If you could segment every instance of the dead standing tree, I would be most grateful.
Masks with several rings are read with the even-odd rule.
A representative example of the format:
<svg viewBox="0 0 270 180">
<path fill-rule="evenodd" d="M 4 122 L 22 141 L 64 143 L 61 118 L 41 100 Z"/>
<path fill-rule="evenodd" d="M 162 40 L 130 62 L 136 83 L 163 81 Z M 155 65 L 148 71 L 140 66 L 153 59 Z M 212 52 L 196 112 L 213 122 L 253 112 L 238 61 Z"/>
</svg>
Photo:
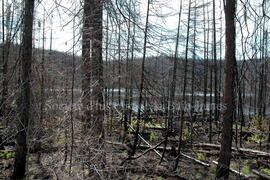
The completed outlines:
<svg viewBox="0 0 270 180">
<path fill-rule="evenodd" d="M 190 34 L 190 26 L 191 8 L 191 0 L 189 0 L 188 15 L 187 35 L 186 41 L 185 54 L 184 71 L 183 87 L 182 98 L 182 102 L 185 106 L 186 101 L 186 97 L 187 83 L 187 75 L 188 53 Z M 178 166 L 181 155 L 182 141 L 183 136 L 184 120 L 184 116 L 185 112 L 184 108 L 182 108 L 180 116 L 180 127 L 179 136 L 178 149 L 177 153 L 178 155 L 175 160 L 174 170 L 176 170 Z"/>
<path fill-rule="evenodd" d="M 232 137 L 232 129 L 234 114 L 234 92 L 235 86 L 234 79 L 235 81 L 236 60 L 235 53 L 236 45 L 235 41 L 236 35 L 235 21 L 236 1 L 234 0 L 227 0 L 225 3 L 225 9 L 226 39 L 225 63 L 224 96 L 224 103 L 226 106 L 223 116 L 223 125 L 221 143 L 221 147 L 219 156 L 218 165 L 216 171 L 216 179 L 228 179 L 229 175 L 229 170 L 231 157 Z"/>
<path fill-rule="evenodd" d="M 146 21 L 145 25 L 144 36 L 143 56 L 141 68 L 141 74 L 140 81 L 139 94 L 138 111 L 136 127 L 135 137 L 131 155 L 134 156 L 136 152 L 136 146 L 137 148 L 139 134 L 141 118 L 141 109 L 143 97 L 144 82 L 145 74 L 145 61 L 146 57 L 147 43 L 148 32 L 149 24 L 149 18 L 150 0 L 148 0 L 147 7 Z"/>
<path fill-rule="evenodd" d="M 163 161 L 165 155 L 166 149 L 168 142 L 168 138 L 169 134 L 173 129 L 173 119 L 174 117 L 173 110 L 175 106 L 175 95 L 176 79 L 178 60 L 178 53 L 179 43 L 180 27 L 182 11 L 182 0 L 180 2 L 178 20 L 177 33 L 176 38 L 176 42 L 174 55 L 173 60 L 173 70 L 172 79 L 170 83 L 170 90 L 168 106 L 169 106 L 168 115 L 168 119 L 166 123 L 166 129 L 165 136 L 164 147 L 160 163 Z"/>
<path fill-rule="evenodd" d="M 89 150 L 89 156 L 92 160 L 88 162 L 91 170 L 94 174 L 95 178 L 102 176 L 100 170 L 104 168 L 105 164 L 104 139 L 104 133 L 103 122 L 104 118 L 103 107 L 103 72 L 102 49 L 102 14 L 103 5 L 102 0 L 85 0 L 84 9 L 83 50 L 82 48 L 83 60 L 83 72 L 84 74 L 82 87 L 83 91 L 83 104 L 85 113 L 84 114 L 84 121 L 87 125 L 85 131 L 90 136 L 89 143 L 92 146 Z M 89 109 L 91 104 L 91 110 Z M 89 83 L 92 81 L 92 84 Z"/>
<path fill-rule="evenodd" d="M 91 5 L 90 7 L 91 1 L 89 0 L 85 0 L 84 5 L 83 25 L 82 44 L 82 79 L 83 77 L 82 82 L 82 104 L 85 109 L 83 109 L 84 116 L 85 120 L 83 123 L 87 123 L 86 119 L 87 117 L 90 122 L 90 112 L 88 108 L 90 107 L 90 95 L 91 85 L 90 87 L 91 79 L 91 74 L 90 67 L 91 69 L 90 54 L 90 18 L 91 14 L 90 11 Z"/>
<path fill-rule="evenodd" d="M 21 91 L 21 95 L 20 100 L 18 103 L 20 114 L 20 122 L 18 123 L 17 144 L 16 149 L 14 169 L 12 177 L 14 179 L 23 179 L 25 175 L 26 164 L 27 148 L 27 137 L 28 127 L 30 116 L 30 105 L 31 83 L 31 74 L 32 52 L 32 42 L 33 22 L 34 4 L 35 0 L 25 0 L 24 5 L 23 26 L 22 52 L 21 63 L 22 67 L 21 84 L 20 83 Z"/>
</svg>

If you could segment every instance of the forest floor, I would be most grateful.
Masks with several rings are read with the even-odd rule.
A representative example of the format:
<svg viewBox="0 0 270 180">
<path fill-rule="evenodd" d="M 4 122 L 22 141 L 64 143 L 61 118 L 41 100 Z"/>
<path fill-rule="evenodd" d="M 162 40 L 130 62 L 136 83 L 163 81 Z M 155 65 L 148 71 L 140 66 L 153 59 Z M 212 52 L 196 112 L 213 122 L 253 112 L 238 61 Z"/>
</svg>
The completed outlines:
<svg viewBox="0 0 270 180">
<path fill-rule="evenodd" d="M 126 143 L 121 144 L 121 137 L 119 132 L 124 130 L 119 125 L 115 126 L 113 132 L 106 134 L 106 167 L 104 171 L 106 175 L 106 180 L 114 179 L 125 180 L 185 180 L 209 180 L 214 179 L 215 175 L 216 167 L 215 163 L 218 159 L 219 147 L 219 138 L 220 134 L 217 127 L 212 135 L 213 144 L 203 143 L 208 141 L 208 124 L 200 123 L 194 126 L 194 133 L 191 146 L 190 133 L 188 133 L 188 125 L 184 132 L 184 141 L 183 152 L 185 156 L 181 156 L 177 170 L 178 171 L 172 172 L 175 162 L 175 155 L 171 152 L 172 146 L 177 147 L 178 139 L 177 135 L 169 138 L 168 152 L 165 155 L 167 162 L 163 161 L 160 165 L 160 158 L 155 151 L 150 151 L 137 159 L 124 161 L 128 158 L 129 149 Z M 59 119 L 52 124 L 47 124 L 45 131 L 46 137 L 42 141 L 43 150 L 39 154 L 33 150 L 28 157 L 28 161 L 27 170 L 29 179 L 53 179 L 51 180 L 85 179 L 85 168 L 82 168 L 82 164 L 79 159 L 81 155 L 80 150 L 81 143 L 80 140 L 81 134 L 77 131 L 80 127 L 75 126 L 73 161 L 70 175 L 69 176 L 70 140 L 70 132 L 65 131 L 62 121 Z M 270 155 L 261 153 L 262 152 L 267 152 L 267 148 L 263 140 L 263 144 L 260 151 L 250 152 L 241 151 L 241 149 L 234 150 L 232 156 L 231 167 L 230 180 L 245 179 L 258 179 L 259 176 L 255 175 L 252 170 L 256 170 L 266 175 L 270 176 Z M 0 179 L 9 179 L 12 172 L 14 160 L 14 145 L 5 146 L 5 150 L 2 150 L 0 154 Z M 150 143 L 152 147 L 164 140 L 163 133 L 158 130 L 149 130 L 151 132 L 145 136 L 146 141 Z M 243 146 L 252 150 L 258 150 L 260 142 L 256 131 L 254 130 L 252 134 L 243 142 Z M 136 156 L 144 153 L 149 145 L 141 141 L 142 148 L 138 148 Z M 157 126 L 158 122 L 152 122 L 151 126 L 155 125 L 156 129 L 160 128 L 162 124 Z M 163 143 L 156 149 L 162 154 Z M 133 143 L 133 135 L 128 136 Z"/>
<path fill-rule="evenodd" d="M 210 167 L 205 167 L 198 164 L 191 160 L 185 158 L 181 158 L 177 172 L 172 172 L 171 170 L 175 162 L 173 157 L 166 156 L 167 162 L 163 162 L 160 166 L 159 163 L 160 159 L 154 152 L 150 152 L 146 155 L 139 158 L 135 160 L 131 160 L 127 161 L 124 165 L 122 165 L 123 161 L 128 157 L 127 152 L 124 146 L 116 145 L 108 145 L 107 148 L 107 179 L 132 180 L 169 180 L 202 179 L 206 180 L 214 179 L 215 171 L 215 165 L 211 165 Z M 77 176 L 73 175 L 69 178 L 68 171 L 68 164 L 63 165 L 63 158 L 64 154 L 63 151 L 57 151 L 57 152 L 42 154 L 40 163 L 37 162 L 37 154 L 30 154 L 28 162 L 28 174 L 29 179 L 51 179 L 56 180 L 77 179 L 81 179 Z M 12 158 L 1 159 L 0 170 L 0 179 L 9 179 L 12 172 L 12 166 L 14 159 Z M 231 174 L 229 179 L 238 179 L 235 174 Z M 74 171 L 79 171 L 75 164 Z M 143 151 L 139 151 L 138 154 L 139 154 Z"/>
</svg>

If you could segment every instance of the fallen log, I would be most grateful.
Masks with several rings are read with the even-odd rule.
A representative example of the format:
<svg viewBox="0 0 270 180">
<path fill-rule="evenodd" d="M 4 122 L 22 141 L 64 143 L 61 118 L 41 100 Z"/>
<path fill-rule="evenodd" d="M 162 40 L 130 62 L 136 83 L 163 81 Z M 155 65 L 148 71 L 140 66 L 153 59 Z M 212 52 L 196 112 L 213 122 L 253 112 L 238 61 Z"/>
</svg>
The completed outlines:
<svg viewBox="0 0 270 180">
<path fill-rule="evenodd" d="M 146 151 L 139 155 L 135 157 L 129 157 L 124 160 L 121 164 L 121 166 L 128 160 L 135 160 L 143 156 L 149 152 L 156 149 L 157 147 L 161 145 L 164 141 L 161 142 L 153 147 L 150 148 L 146 150 Z"/>
<path fill-rule="evenodd" d="M 232 147 L 232 150 L 238 152 L 242 153 L 253 154 L 257 156 L 270 158 L 270 153 L 269 153 L 262 151 L 246 148 L 240 148 Z M 198 144 L 194 144 L 193 147 L 206 147 L 211 148 L 220 149 L 220 145 L 218 144 L 202 143 L 196 143 Z"/>
<path fill-rule="evenodd" d="M 261 180 L 270 180 L 270 176 L 267 175 L 263 173 L 256 170 L 252 170 L 252 174 L 253 173 L 258 176 L 259 176 Z"/>
<path fill-rule="evenodd" d="M 146 126 L 147 129 L 159 131 L 164 131 L 167 129 L 164 127 L 160 127 L 150 126 Z"/>
<path fill-rule="evenodd" d="M 219 155 L 219 151 L 215 151 L 205 150 L 192 150 L 195 152 L 204 154 L 212 156 L 218 156 Z"/>
<path fill-rule="evenodd" d="M 119 145 L 123 146 L 123 144 L 119 142 L 107 141 L 105 141 L 106 143 L 114 145 L 118 145 L 121 146 Z M 143 150 L 145 150 L 151 148 L 150 146 L 146 145 L 140 145 L 137 147 Z M 162 147 L 156 147 L 155 150 L 159 151 L 163 151 L 164 148 Z M 167 147 L 166 150 L 167 151 L 171 151 L 171 147 Z"/>
<path fill-rule="evenodd" d="M 210 167 L 210 164 L 202 161 L 200 160 L 185 154 L 181 152 L 180 155 L 181 153 L 181 157 L 182 156 L 191 160 L 192 160 L 197 163 L 204 166 L 209 167 Z"/>
<path fill-rule="evenodd" d="M 163 151 L 164 147 L 158 147 L 165 141 L 163 141 L 161 142 L 155 146 L 153 147 L 148 146 L 144 145 L 139 145 L 138 148 L 142 149 L 146 149 L 146 151 L 139 155 L 135 157 L 130 157 L 126 159 L 125 159 L 123 163 L 128 160 L 132 160 L 137 159 L 151 151 L 155 149 L 161 151 Z M 210 167 L 210 164 L 206 162 L 204 162 L 200 160 L 185 154 L 181 152 L 181 156 L 182 156 L 188 159 L 192 160 L 197 163 L 203 166 Z M 122 146 L 123 144 L 118 142 L 106 141 L 106 143 L 116 145 Z M 172 148 L 168 147 L 167 146 L 166 151 L 170 151 L 171 149 Z"/>
<path fill-rule="evenodd" d="M 151 148 L 152 148 L 151 144 L 144 139 L 139 133 L 138 135 L 142 140 L 144 142 Z M 161 158 L 162 158 L 162 155 L 155 149 L 153 149 L 154 152 Z M 129 124 L 129 126 L 135 133 L 135 129 L 131 126 Z M 163 160 L 168 161 L 166 159 Z"/>
</svg>

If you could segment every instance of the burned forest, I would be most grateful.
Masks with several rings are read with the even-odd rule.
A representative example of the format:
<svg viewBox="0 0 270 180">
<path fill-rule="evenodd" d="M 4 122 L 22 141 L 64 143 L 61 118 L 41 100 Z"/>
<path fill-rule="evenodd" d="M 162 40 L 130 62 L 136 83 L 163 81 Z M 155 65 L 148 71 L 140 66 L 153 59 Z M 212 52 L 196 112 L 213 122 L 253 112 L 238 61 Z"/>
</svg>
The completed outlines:
<svg viewBox="0 0 270 180">
<path fill-rule="evenodd" d="M 105 1 L 97 0 L 1 0 L 0 23 L 0 179 L 21 180 L 25 179 L 34 180 L 50 179 L 55 180 L 77 180 L 81 179 L 106 180 L 239 180 L 270 180 L 270 76 L 268 68 L 270 64 L 269 51 L 270 3 L 266 0 L 126 0 Z"/>
</svg>

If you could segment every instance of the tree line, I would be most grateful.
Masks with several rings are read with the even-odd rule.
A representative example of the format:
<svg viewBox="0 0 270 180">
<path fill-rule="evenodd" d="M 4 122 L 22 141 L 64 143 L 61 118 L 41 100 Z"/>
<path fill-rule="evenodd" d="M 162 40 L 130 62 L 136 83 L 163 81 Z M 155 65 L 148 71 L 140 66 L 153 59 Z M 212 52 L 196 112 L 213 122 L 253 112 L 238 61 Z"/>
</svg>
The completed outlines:
<svg viewBox="0 0 270 180">
<path fill-rule="evenodd" d="M 55 0 L 53 10 L 47 9 L 43 2 L 31 0 L 15 1 L 2 0 L 1 29 L 1 100 L 0 109 L 1 119 L 0 150 L 4 149 L 10 142 L 15 149 L 12 179 L 23 179 L 27 174 L 30 154 L 37 153 L 37 163 L 42 163 L 43 152 L 51 147 L 44 147 L 45 138 L 58 135 L 64 139 L 62 160 L 69 176 L 74 177 L 76 167 L 80 166 L 82 178 L 103 179 L 108 178 L 108 159 L 113 153 L 108 150 L 109 143 L 126 145 L 127 157 L 121 164 L 138 159 L 152 151 L 159 157 L 159 164 L 168 163 L 169 151 L 175 155 L 170 166 L 172 172 L 182 171 L 180 163 L 184 157 L 190 157 L 182 153 L 192 150 L 201 141 L 220 146 L 216 164 L 215 179 L 229 179 L 232 161 L 237 161 L 240 165 L 242 160 L 235 160 L 234 148 L 246 150 L 245 147 L 257 148 L 267 156 L 270 140 L 270 122 L 268 118 L 268 18 L 268 2 L 254 3 L 259 6 L 254 8 L 252 2 L 231 0 L 222 1 L 208 0 L 201 1 L 191 0 L 187 2 L 180 0 L 176 2 L 177 6 L 173 9 L 177 19 L 175 29 L 171 31 L 165 29 L 155 19 L 167 21 L 171 14 L 162 13 L 158 8 L 172 8 L 166 2 L 127 0 L 116 1 L 86 0 L 81 4 L 74 1 L 69 8 L 62 3 Z M 54 38 L 53 28 L 48 30 L 47 19 L 53 20 L 53 13 L 59 11 L 63 10 L 70 19 L 65 26 L 70 26 L 72 30 L 71 45 L 69 52 L 61 53 L 53 50 Z M 158 141 L 151 141 L 155 130 L 161 131 L 157 136 Z M 143 144 L 148 145 L 148 150 L 138 156 Z M 152 128 L 150 139 L 146 139 L 147 130 Z M 63 104 L 67 105 L 68 109 L 58 108 Z M 202 161 L 195 158 L 195 162 L 205 165 Z M 202 107 L 199 111 L 195 108 L 198 103 Z M 40 9 L 44 10 L 42 16 L 35 15 L 40 13 Z M 157 142 L 157 146 L 150 145 Z M 238 172 L 239 178 L 242 172 Z M 75 107 L 80 104 L 80 108 Z"/>
</svg>

